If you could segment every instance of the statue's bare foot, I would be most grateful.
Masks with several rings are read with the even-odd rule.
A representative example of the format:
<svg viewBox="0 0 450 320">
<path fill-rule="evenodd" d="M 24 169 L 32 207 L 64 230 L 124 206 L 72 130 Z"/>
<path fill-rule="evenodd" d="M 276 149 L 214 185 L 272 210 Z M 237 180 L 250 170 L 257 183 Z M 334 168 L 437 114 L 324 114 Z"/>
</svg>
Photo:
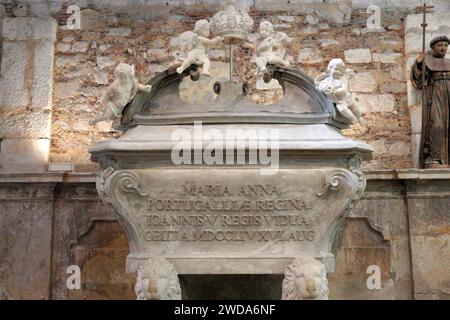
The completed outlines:
<svg viewBox="0 0 450 320">
<path fill-rule="evenodd" d="M 201 74 L 203 75 L 212 77 L 212 75 L 207 71 L 203 71 Z"/>
<path fill-rule="evenodd" d="M 179 66 L 176 70 L 178 74 L 181 74 L 184 70 L 180 67 Z"/>
</svg>

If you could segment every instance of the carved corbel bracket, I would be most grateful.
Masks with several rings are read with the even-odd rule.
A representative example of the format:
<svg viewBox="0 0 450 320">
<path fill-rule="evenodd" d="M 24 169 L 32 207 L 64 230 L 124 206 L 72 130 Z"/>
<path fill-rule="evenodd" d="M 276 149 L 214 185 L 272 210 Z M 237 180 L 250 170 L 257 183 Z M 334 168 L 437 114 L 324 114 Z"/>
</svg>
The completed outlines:
<svg viewBox="0 0 450 320">
<path fill-rule="evenodd" d="M 322 198 L 326 196 L 331 192 L 335 192 L 347 185 L 351 190 L 349 195 L 338 215 L 335 221 L 330 226 L 326 233 L 328 240 L 324 242 L 324 252 L 330 252 L 332 243 L 339 226 L 354 206 L 357 201 L 362 197 L 366 186 L 366 179 L 361 168 L 362 158 L 357 155 L 347 158 L 348 169 L 337 169 L 329 173 L 325 178 L 325 182 L 324 186 L 320 192 L 316 193 L 318 197 Z"/>
<path fill-rule="evenodd" d="M 97 178 L 96 184 L 97 190 L 103 202 L 109 207 L 111 211 L 116 217 L 127 235 L 129 242 L 131 251 L 134 252 L 139 246 L 139 240 L 137 229 L 133 220 L 129 215 L 126 209 L 129 204 L 127 200 L 127 195 L 134 193 L 141 197 L 147 196 L 148 192 L 144 191 L 140 185 L 138 176 L 135 172 L 128 170 L 115 171 L 113 167 L 108 167 L 100 172 Z"/>
</svg>

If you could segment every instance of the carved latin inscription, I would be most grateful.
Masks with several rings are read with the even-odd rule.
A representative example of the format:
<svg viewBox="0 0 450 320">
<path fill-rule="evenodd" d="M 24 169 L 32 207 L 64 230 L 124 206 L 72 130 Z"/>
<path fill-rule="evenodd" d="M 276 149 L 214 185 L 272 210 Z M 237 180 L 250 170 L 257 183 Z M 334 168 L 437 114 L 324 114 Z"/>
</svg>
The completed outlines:
<svg viewBox="0 0 450 320">
<path fill-rule="evenodd" d="M 190 182 L 182 184 L 176 198 L 147 198 L 144 223 L 145 232 L 143 237 L 148 241 L 217 241 L 221 242 L 234 241 L 313 241 L 315 237 L 315 232 L 312 219 L 313 211 L 310 205 L 302 199 L 294 199 L 283 196 L 283 191 L 278 187 L 272 184 L 243 184 L 239 185 L 211 184 L 200 185 Z"/>
<path fill-rule="evenodd" d="M 98 184 L 99 190 L 104 190 L 104 200 L 111 203 L 130 241 L 130 252 L 137 258 L 159 256 L 181 257 L 191 255 L 203 257 L 212 253 L 216 256 L 238 257 L 250 254 L 259 257 L 266 257 L 270 255 L 289 256 L 329 252 L 337 223 L 352 203 L 359 190 L 356 175 L 349 169 L 282 169 L 274 176 L 255 176 L 253 169 L 249 170 L 231 169 L 226 171 L 218 169 L 203 170 L 181 169 L 164 171 L 158 170 L 119 170 L 108 176 L 106 182 Z"/>
</svg>

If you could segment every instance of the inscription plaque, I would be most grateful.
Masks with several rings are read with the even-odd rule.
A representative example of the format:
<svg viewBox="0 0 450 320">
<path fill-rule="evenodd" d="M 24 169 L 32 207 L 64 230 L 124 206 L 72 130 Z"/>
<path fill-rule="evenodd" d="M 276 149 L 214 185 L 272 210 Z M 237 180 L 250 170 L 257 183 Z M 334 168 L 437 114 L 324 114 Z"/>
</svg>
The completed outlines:
<svg viewBox="0 0 450 320">
<path fill-rule="evenodd" d="M 349 170 L 336 168 L 280 169 L 276 175 L 270 176 L 258 175 L 259 169 L 171 169 L 119 170 L 111 173 L 104 179 L 99 181 L 99 191 L 103 190 L 116 210 L 132 243 L 128 263 L 128 269 L 135 269 L 140 260 L 155 256 L 163 256 L 173 260 L 179 270 L 183 271 L 183 260 L 205 262 L 212 258 L 227 261 L 243 258 L 254 261 L 255 266 L 253 272 L 258 273 L 258 260 L 285 259 L 291 259 L 300 253 L 326 259 L 330 256 L 331 238 L 339 217 L 358 188 L 358 177 Z M 203 267 L 189 267 L 186 272 L 204 273 Z"/>
</svg>

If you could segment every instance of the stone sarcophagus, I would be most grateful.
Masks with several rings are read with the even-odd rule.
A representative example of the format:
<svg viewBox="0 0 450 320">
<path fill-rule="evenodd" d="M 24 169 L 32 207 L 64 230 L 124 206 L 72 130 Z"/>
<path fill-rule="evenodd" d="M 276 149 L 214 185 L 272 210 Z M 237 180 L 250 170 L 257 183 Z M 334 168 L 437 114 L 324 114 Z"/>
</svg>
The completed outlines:
<svg viewBox="0 0 450 320">
<path fill-rule="evenodd" d="M 173 68 L 158 75 L 148 83 L 153 89 L 150 93 L 141 92 L 125 107 L 121 121 L 121 129 L 125 132 L 120 138 L 95 144 L 91 150 L 93 160 L 99 162 L 102 168 L 97 181 L 98 192 L 122 225 L 129 240 L 130 252 L 127 258 L 127 272 L 139 272 L 137 290 L 138 298 L 179 298 L 176 282 L 177 274 L 286 274 L 282 298 L 326 298 L 325 290 L 307 291 L 308 283 L 315 283 L 314 287 L 326 286 L 326 272 L 334 271 L 333 241 L 347 212 L 361 196 L 365 187 L 365 178 L 361 170 L 361 161 L 370 158 L 371 150 L 367 144 L 344 138 L 339 131 L 348 124 L 337 112 L 335 106 L 321 93 L 315 89 L 313 81 L 301 72 L 278 68 L 273 69 L 273 77 L 283 86 L 284 98 L 273 105 L 258 105 L 247 99 L 245 86 L 233 82 L 216 83 L 212 89 L 217 94 L 212 102 L 188 105 L 179 98 L 178 87 L 182 81 L 190 81 L 191 68 L 180 74 Z M 311 272 L 311 279 L 301 280 L 307 272 L 296 272 L 298 264 Z M 152 268 L 159 271 L 149 271 L 153 260 L 156 265 L 167 263 L 171 268 Z M 174 295 L 160 294 L 171 287 Z M 165 275 L 157 274 L 169 269 L 173 271 Z M 291 292 L 303 287 L 298 294 Z M 292 281 L 299 281 L 299 286 L 293 285 Z M 143 285 L 145 294 L 139 293 Z"/>
</svg>

